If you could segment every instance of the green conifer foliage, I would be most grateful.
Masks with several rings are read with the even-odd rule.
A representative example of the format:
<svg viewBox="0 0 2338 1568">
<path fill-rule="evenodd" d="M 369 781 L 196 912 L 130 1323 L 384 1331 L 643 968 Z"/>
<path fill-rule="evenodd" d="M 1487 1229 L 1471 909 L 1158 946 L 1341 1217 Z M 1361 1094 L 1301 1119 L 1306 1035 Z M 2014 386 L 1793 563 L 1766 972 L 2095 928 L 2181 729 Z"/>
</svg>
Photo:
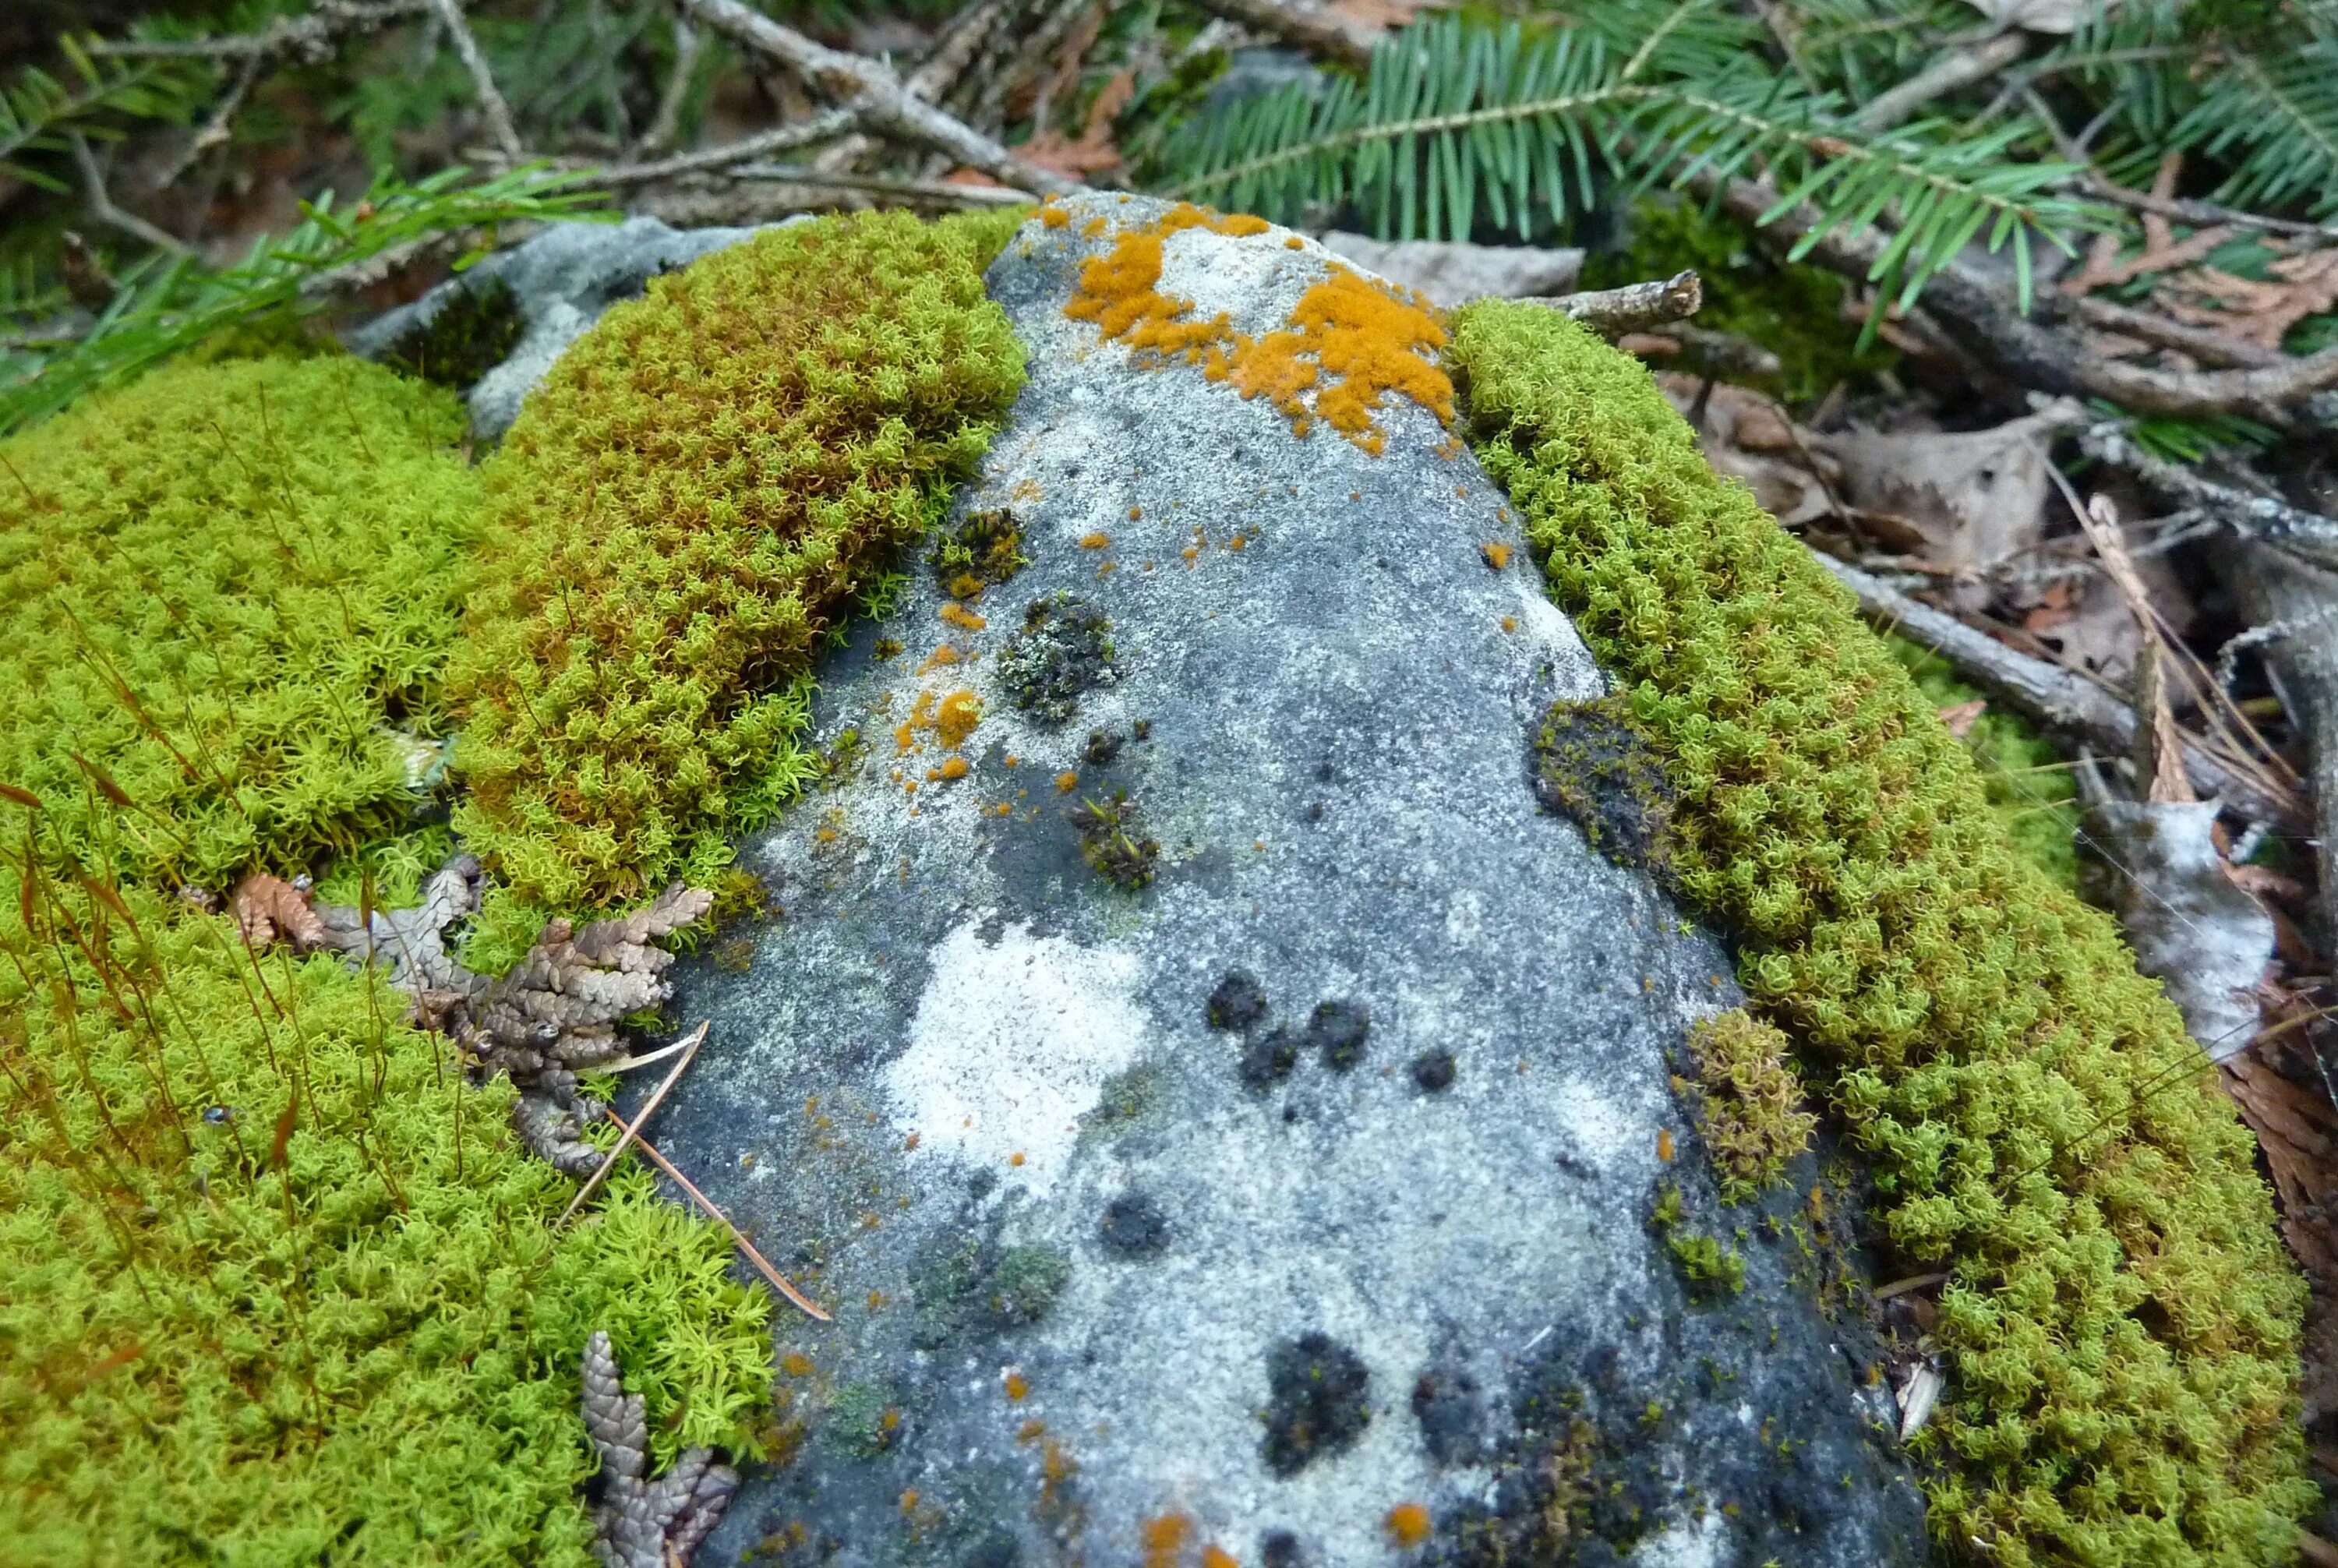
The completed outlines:
<svg viewBox="0 0 2338 1568">
<path fill-rule="evenodd" d="M 952 481 L 971 473 L 1023 379 L 1023 352 L 1002 311 L 983 295 L 981 273 L 1020 213 L 927 224 L 893 212 L 819 220 L 764 234 L 653 282 L 646 299 L 615 307 L 562 358 L 488 466 L 492 573 L 472 603 L 450 683 L 467 711 L 457 763 L 470 789 L 456 824 L 519 896 L 555 906 L 625 899 L 683 870 L 702 877 L 727 858 L 722 831 L 766 816 L 817 771 L 818 759 L 800 746 L 811 654 L 879 571 L 938 514 Z"/>
<path fill-rule="evenodd" d="M 72 860 L 130 876 L 219 887 L 254 864 L 297 870 L 402 825 L 417 799 L 408 779 L 412 740 L 438 733 L 447 718 L 437 676 L 455 635 L 481 491 L 457 450 L 463 413 L 451 396 L 340 357 L 172 365 L 0 443 L 0 779 L 41 797 L 48 832 Z M 108 789 L 123 791 L 135 808 L 115 820 Z"/>
<path fill-rule="evenodd" d="M 2156 984 L 2138 976 L 2108 917 L 2083 905 L 2009 846 L 1968 757 L 1844 595 L 1740 486 L 1717 479 L 1644 369 L 1562 316 L 1533 307 L 1488 301 L 1459 313 L 1452 348 L 1484 465 L 1509 490 L 1560 602 L 1601 656 L 1677 793 L 1669 858 L 1684 891 L 1738 938 L 1741 979 L 1756 1007 L 1824 1069 L 1814 1089 L 1871 1161 L 1883 1243 L 1901 1264 L 1950 1269 L 1936 1338 L 1950 1358 L 1951 1385 L 1918 1446 L 1938 1464 L 1928 1488 L 1940 1538 L 2009 1568 L 2051 1563 L 2188 1568 L 2284 1561 L 2315 1489 L 2303 1478 L 2295 1387 L 2304 1286 L 2281 1247 L 2249 1139 Z"/>
<path fill-rule="evenodd" d="M 611 1331 L 631 1389 L 645 1394 L 660 1461 L 691 1443 L 752 1451 L 752 1425 L 769 1399 L 768 1297 L 732 1278 L 728 1235 L 663 1200 L 636 1166 L 616 1171 L 596 1212 L 563 1232 L 552 1229 L 575 1184 L 519 1148 L 508 1128 L 509 1083 L 469 1084 L 448 1041 L 403 1025 L 405 997 L 329 960 L 250 953 L 229 923 L 133 887 L 116 893 L 38 876 L 24 899 L 17 867 L 0 877 L 0 1561 L 12 1564 L 252 1563 L 588 1564 L 590 1528 L 575 1494 L 593 1465 L 578 1410 L 577 1356 L 593 1328 Z"/>
</svg>

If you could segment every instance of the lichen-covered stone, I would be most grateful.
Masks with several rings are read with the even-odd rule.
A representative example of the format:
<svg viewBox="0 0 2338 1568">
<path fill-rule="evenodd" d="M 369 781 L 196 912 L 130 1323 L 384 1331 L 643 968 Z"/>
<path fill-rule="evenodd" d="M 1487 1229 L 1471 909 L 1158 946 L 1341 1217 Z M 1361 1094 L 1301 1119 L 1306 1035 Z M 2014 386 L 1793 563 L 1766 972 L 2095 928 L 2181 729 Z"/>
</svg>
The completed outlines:
<svg viewBox="0 0 2338 1568">
<path fill-rule="evenodd" d="M 1301 438 L 1287 405 L 1177 361 L 1148 368 L 1066 309 L 1086 263 L 1161 204 L 1095 196 L 1027 226 L 987 279 L 1029 351 L 1030 380 L 954 519 L 1009 510 L 1024 564 L 1007 583 L 960 595 L 926 573 L 823 669 L 814 722 L 833 767 L 820 789 L 744 854 L 782 908 L 744 975 L 685 964 L 678 1008 L 713 1020 L 710 1044 L 659 1115 L 658 1143 L 836 1316 L 781 1325 L 783 1418 L 803 1435 L 791 1464 L 746 1484 L 708 1559 L 762 1544 L 771 1561 L 851 1564 L 1189 1561 L 1211 1544 L 1243 1563 L 1364 1565 L 1401 1561 L 1885 1564 L 1922 1559 L 1922 1514 L 1845 1334 L 1790 1279 L 1801 1250 L 1727 1210 L 1670 1076 L 1693 1022 L 1737 1002 L 1727 957 L 1641 869 L 1616 865 L 1536 799 L 1531 749 L 1553 701 L 1597 698 L 1602 677 L 1530 572 L 1500 498 L 1430 409 L 1399 392 L 1372 410 L 1380 453 L 1331 427 Z M 1164 234 L 1158 290 L 1262 341 L 1333 265 L 1297 236 L 1184 226 Z M 1031 605 L 1064 594 L 1105 623 L 1115 680 L 1077 689 L 1064 718 L 1017 704 L 1000 658 Z M 1159 847 L 1149 883 L 1130 889 L 1091 870 L 1073 813 L 1126 790 Z M 1740 1260 L 1743 1289 L 1704 1290 L 1669 1241 L 1685 1235 Z M 971 728 L 931 721 L 959 699 Z"/>
</svg>

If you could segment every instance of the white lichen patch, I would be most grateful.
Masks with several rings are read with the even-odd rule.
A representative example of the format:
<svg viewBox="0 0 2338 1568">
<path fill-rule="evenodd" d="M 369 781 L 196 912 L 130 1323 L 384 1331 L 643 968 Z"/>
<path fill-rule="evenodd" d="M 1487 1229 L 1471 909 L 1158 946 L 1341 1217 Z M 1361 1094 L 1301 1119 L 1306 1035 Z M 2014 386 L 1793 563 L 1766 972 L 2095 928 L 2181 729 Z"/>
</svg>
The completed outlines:
<svg viewBox="0 0 2338 1568">
<path fill-rule="evenodd" d="M 980 914 L 954 927 L 929 953 L 930 973 L 916 1009 L 907 1049 L 885 1067 L 882 1081 L 901 1132 L 916 1134 L 920 1156 L 951 1155 L 1044 1197 L 1062 1175 L 1076 1142 L 1080 1117 L 1095 1105 L 1102 1085 L 1141 1056 L 1148 1026 L 1135 999 L 1143 965 L 1132 952 L 1083 947 L 1060 936 L 1034 936 L 1027 924 L 1009 925 L 986 941 Z"/>
</svg>

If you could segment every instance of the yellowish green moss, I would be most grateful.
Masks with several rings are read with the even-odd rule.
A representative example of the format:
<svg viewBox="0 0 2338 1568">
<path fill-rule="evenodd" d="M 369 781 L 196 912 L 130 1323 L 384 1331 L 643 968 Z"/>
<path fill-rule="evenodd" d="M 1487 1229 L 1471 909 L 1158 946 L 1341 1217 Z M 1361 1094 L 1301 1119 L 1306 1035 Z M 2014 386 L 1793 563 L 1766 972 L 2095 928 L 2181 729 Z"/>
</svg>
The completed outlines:
<svg viewBox="0 0 2338 1568">
<path fill-rule="evenodd" d="M 481 489 L 459 451 L 463 413 L 453 397 L 346 357 L 174 364 L 0 443 L 0 779 L 35 793 L 47 807 L 46 829 L 77 863 L 121 875 L 221 887 L 253 864 L 296 871 L 403 827 L 426 787 L 428 745 L 448 724 L 439 681 L 467 586 Z M 110 789 L 135 804 L 117 812 Z"/>
<path fill-rule="evenodd" d="M 575 1184 L 518 1148 L 508 1128 L 509 1084 L 469 1085 L 448 1042 L 398 1023 L 405 999 L 327 959 L 254 958 L 227 922 L 133 887 L 104 897 L 42 875 L 24 901 L 11 872 L 0 922 L 0 1560 L 26 1563 L 268 1563 L 588 1564 L 590 1529 L 575 1493 L 593 1465 L 578 1412 L 577 1355 L 593 1328 L 608 1329 L 661 1455 L 702 1442 L 746 1452 L 768 1392 L 768 1298 L 732 1278 L 728 1236 L 661 1200 L 646 1172 L 622 1169 L 585 1223 L 553 1229 Z"/>
<path fill-rule="evenodd" d="M 1600 655 L 1665 769 L 1675 799 L 1669 839 L 1678 884 L 1740 943 L 1740 977 L 1760 1014 L 1786 1031 L 1819 1073 L 1811 1087 L 1871 1163 L 1880 1243 L 1892 1265 L 1950 1269 L 1935 1334 L 1952 1382 L 1918 1446 L 1930 1460 L 1930 1518 L 1941 1540 L 2009 1568 L 2051 1563 L 2189 1568 L 2284 1561 L 2315 1489 L 2304 1478 L 2295 1385 L 2304 1287 L 2280 1245 L 2248 1134 L 2194 1058 L 2178 1014 L 2135 969 L 2108 917 L 2080 904 L 2009 845 L 1969 758 L 1842 593 L 1740 487 L 1716 478 L 1645 369 L 1566 318 L 1533 307 L 1488 301 L 1458 313 L 1453 350 L 1481 460 L 1508 490 L 1559 601 Z"/>
<path fill-rule="evenodd" d="M 1786 1163 L 1807 1149 L 1817 1118 L 1804 1108 L 1801 1083 L 1789 1060 L 1789 1044 L 1783 1032 L 1740 1008 L 1734 1008 L 1700 1022 L 1690 1029 L 1687 1047 L 1692 1077 L 1685 1081 L 1694 1102 L 1702 1136 L 1718 1174 L 1724 1203 L 1742 1202 L 1783 1178 Z"/>
<path fill-rule="evenodd" d="M 1992 703 L 1970 721 L 1961 740 L 1977 768 L 1990 807 L 2011 845 L 2061 886 L 2076 890 L 2078 877 L 2077 838 L 2080 811 L 2075 779 L 2051 742 L 2019 715 Z M 1958 679 L 1945 658 L 1902 637 L 1886 636 L 1883 642 L 1911 673 L 1927 700 L 1938 710 L 1982 700 L 1982 692 Z"/>
<path fill-rule="evenodd" d="M 726 832 L 765 817 L 818 775 L 819 758 L 801 745 L 811 655 L 870 581 L 940 514 L 953 481 L 970 474 L 1023 378 L 1023 352 L 1002 311 L 984 296 L 980 271 L 1011 230 L 1009 214 L 926 225 L 896 212 L 825 219 L 762 234 L 653 282 L 647 298 L 614 307 L 558 361 L 487 466 L 494 573 L 471 604 L 449 683 L 467 714 L 457 764 L 469 789 L 457 828 L 521 897 L 557 906 L 624 900 L 678 873 L 703 878 L 729 858 Z"/>
</svg>

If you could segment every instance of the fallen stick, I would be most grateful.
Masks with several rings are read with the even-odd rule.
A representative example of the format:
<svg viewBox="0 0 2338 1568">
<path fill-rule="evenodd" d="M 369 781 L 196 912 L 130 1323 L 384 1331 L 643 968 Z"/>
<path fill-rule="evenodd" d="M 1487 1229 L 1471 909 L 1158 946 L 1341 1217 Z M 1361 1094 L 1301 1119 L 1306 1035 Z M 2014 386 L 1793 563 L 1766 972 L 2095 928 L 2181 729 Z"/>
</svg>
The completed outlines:
<svg viewBox="0 0 2338 1568">
<path fill-rule="evenodd" d="M 605 1112 L 613 1122 L 634 1140 L 634 1145 L 676 1183 L 712 1219 L 726 1227 L 737 1246 L 757 1268 L 766 1279 L 793 1304 L 817 1321 L 831 1322 L 830 1315 L 815 1305 L 781 1275 L 717 1205 L 708 1199 L 646 1139 L 634 1133 L 638 1122 L 631 1123 L 612 1108 Z"/>
<path fill-rule="evenodd" d="M 682 1054 L 645 1102 L 636 1119 L 636 1125 L 647 1120 L 693 1060 L 709 1030 L 711 1021 L 702 1023 L 696 1031 L 683 1042 Z M 598 1188 L 635 1136 L 633 1127 L 627 1127 L 618 1142 L 587 1179 L 555 1221 L 555 1230 L 561 1229 Z"/>
<path fill-rule="evenodd" d="M 2107 754 L 2132 755 L 2138 720 L 2131 706 L 2067 670 L 2009 648 L 1957 618 L 1899 592 L 1866 573 L 1814 551 L 1813 557 L 1854 594 L 1863 613 L 1950 659 L 1962 679 L 2050 729 Z M 2295 792 L 2274 788 L 2228 767 L 2186 736 L 2183 755 L 2186 776 L 2201 797 L 2218 799 L 2245 818 L 2301 832 L 2313 831 L 2313 816 Z"/>
<path fill-rule="evenodd" d="M 1649 331 L 1695 314 L 1702 303 L 1702 281 L 1694 270 L 1684 270 L 1666 279 L 1637 283 L 1612 289 L 1524 299 L 1521 303 L 1540 305 L 1565 314 L 1610 339 L 1627 334 Z"/>
</svg>

